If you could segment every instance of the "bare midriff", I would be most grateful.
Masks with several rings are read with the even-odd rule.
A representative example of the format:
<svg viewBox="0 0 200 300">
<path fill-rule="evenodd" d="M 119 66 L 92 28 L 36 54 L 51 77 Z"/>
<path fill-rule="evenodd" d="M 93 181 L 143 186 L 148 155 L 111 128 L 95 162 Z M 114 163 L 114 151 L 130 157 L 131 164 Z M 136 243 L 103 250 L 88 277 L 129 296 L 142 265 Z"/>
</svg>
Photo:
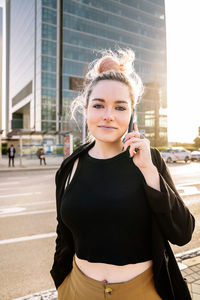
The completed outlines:
<svg viewBox="0 0 200 300">
<path fill-rule="evenodd" d="M 144 262 L 133 264 L 129 264 L 121 266 L 111 264 L 99 263 L 92 263 L 87 261 L 87 260 L 80 259 L 75 255 L 75 260 L 77 265 L 82 272 L 87 276 L 93 279 L 100 281 L 104 281 L 108 283 L 113 283 L 124 282 L 130 280 L 139 275 L 152 266 L 152 260 L 149 260 Z"/>
</svg>

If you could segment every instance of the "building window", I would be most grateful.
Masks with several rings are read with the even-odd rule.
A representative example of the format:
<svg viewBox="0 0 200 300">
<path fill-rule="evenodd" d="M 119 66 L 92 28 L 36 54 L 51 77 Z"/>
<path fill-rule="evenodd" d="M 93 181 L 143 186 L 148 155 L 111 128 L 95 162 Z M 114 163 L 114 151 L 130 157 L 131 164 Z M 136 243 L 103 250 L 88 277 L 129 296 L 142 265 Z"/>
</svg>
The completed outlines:
<svg viewBox="0 0 200 300">
<path fill-rule="evenodd" d="M 56 88 L 56 74 L 50 73 L 42 72 L 42 87 Z"/>
<path fill-rule="evenodd" d="M 56 9 L 57 7 L 57 0 L 42 0 L 42 5 L 45 6 L 50 7 Z"/>
<path fill-rule="evenodd" d="M 63 63 L 63 74 L 68 74 L 77 75 L 79 76 L 84 75 L 84 74 L 87 70 L 87 64 L 85 63 L 69 61 L 70 60 L 64 60 Z"/>
<path fill-rule="evenodd" d="M 69 88 L 70 90 L 81 91 L 83 88 L 83 83 L 84 79 L 79 77 L 70 77 L 69 80 Z"/>
<path fill-rule="evenodd" d="M 57 11 L 46 8 L 43 7 L 42 10 L 42 18 L 43 22 L 44 22 L 56 25 L 57 23 Z"/>
<path fill-rule="evenodd" d="M 19 113 L 13 113 L 12 118 L 12 129 L 23 129 L 23 114 Z"/>
<path fill-rule="evenodd" d="M 42 70 L 45 71 L 52 72 L 56 72 L 56 58 L 46 56 L 42 56 Z"/>
<path fill-rule="evenodd" d="M 56 90 L 48 89 L 42 89 L 42 104 L 55 105 L 56 105 Z"/>
<path fill-rule="evenodd" d="M 41 125 L 42 129 L 43 130 L 45 130 L 52 131 L 50 130 L 55 131 L 56 129 L 56 122 L 42 122 L 42 127 Z"/>
<path fill-rule="evenodd" d="M 111 14 L 105 10 L 102 12 L 93 7 L 89 7 L 70 0 L 64 0 L 64 11 L 91 20 L 101 23 L 106 24 L 123 29 L 127 30 L 128 27 L 130 29 L 129 30 L 142 35 L 153 38 L 154 39 L 158 39 L 162 40 L 163 38 L 163 31 L 158 29 L 157 27 L 153 28 L 147 25 L 139 23 L 135 21 L 133 17 L 132 21 L 130 18 L 122 18 L 118 16 Z"/>
<path fill-rule="evenodd" d="M 168 126 L 167 121 L 167 116 L 159 116 L 159 126 L 162 127 L 167 127 Z"/>
<path fill-rule="evenodd" d="M 53 26 L 46 24 L 43 23 L 42 26 L 42 38 L 50 39 L 51 40 L 55 40 L 56 42 L 56 35 L 57 37 L 56 33 L 57 29 L 55 26 Z"/>
<path fill-rule="evenodd" d="M 51 56 L 55 56 L 56 58 L 56 42 L 49 41 L 45 40 L 42 40 L 42 54 L 50 55 Z"/>
<path fill-rule="evenodd" d="M 48 105 L 42 105 L 42 120 L 56 120 L 56 106 Z"/>
</svg>

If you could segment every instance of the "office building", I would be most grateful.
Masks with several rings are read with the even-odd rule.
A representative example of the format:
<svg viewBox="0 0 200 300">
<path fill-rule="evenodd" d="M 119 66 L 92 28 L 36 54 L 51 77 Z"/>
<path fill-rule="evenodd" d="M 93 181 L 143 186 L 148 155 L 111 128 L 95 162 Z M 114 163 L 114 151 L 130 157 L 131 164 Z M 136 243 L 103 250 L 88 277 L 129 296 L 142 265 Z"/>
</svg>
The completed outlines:
<svg viewBox="0 0 200 300">
<path fill-rule="evenodd" d="M 78 114 L 78 126 L 69 117 L 69 107 L 72 100 L 78 93 L 78 88 L 87 69 L 88 62 L 98 57 L 94 50 L 103 48 L 130 47 L 136 52 L 136 61 L 135 66 L 136 70 L 141 77 L 145 86 L 145 93 L 142 101 L 137 107 L 137 118 L 139 128 L 145 131 L 146 137 L 150 139 L 153 146 L 167 144 L 166 85 L 166 40 L 164 0 L 65 0 L 8 0 L 10 21 L 9 32 L 9 94 L 8 98 L 9 104 L 7 133 L 17 128 L 22 128 L 37 131 L 43 131 L 47 130 L 56 131 L 62 130 L 71 131 L 77 140 L 81 140 L 83 122 L 82 117 Z"/>
</svg>

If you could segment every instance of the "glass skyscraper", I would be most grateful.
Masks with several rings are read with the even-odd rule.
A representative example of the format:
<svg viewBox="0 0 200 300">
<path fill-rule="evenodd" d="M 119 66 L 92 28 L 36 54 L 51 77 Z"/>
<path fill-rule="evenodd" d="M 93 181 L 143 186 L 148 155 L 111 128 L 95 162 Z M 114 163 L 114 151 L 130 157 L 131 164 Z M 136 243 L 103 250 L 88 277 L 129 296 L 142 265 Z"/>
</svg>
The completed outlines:
<svg viewBox="0 0 200 300">
<path fill-rule="evenodd" d="M 166 37 L 164 0 L 56 0 L 11 0 L 10 5 L 10 59 L 9 70 L 10 93 L 9 97 L 10 105 L 10 123 L 9 130 L 19 127 L 38 131 L 45 130 L 70 130 L 75 138 L 81 140 L 82 119 L 79 115 L 78 125 L 69 118 L 69 107 L 72 100 L 77 94 L 89 62 L 94 59 L 99 58 L 94 49 L 109 48 L 113 50 L 118 47 L 124 48 L 128 47 L 134 49 L 136 56 L 135 69 L 141 77 L 145 86 L 145 92 L 142 100 L 137 106 L 137 119 L 139 128 L 144 130 L 146 135 L 154 146 L 167 144 L 166 85 Z"/>
</svg>

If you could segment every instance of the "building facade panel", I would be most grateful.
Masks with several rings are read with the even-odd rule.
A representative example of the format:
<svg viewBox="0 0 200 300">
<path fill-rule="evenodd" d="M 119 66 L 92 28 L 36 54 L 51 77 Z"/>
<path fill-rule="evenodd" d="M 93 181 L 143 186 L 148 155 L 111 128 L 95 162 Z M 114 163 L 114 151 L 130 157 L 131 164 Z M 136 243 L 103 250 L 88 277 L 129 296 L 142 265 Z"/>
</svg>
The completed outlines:
<svg viewBox="0 0 200 300">
<path fill-rule="evenodd" d="M 18 123 L 12 122 L 14 112 L 18 117 L 20 114 L 23 121 L 23 125 L 26 129 L 30 129 L 30 102 L 34 101 L 34 93 L 32 88 L 28 96 L 26 87 L 31 84 L 32 87 L 34 80 L 34 61 L 35 57 L 34 52 L 35 43 L 34 45 L 35 37 L 35 23 L 34 4 L 35 0 L 25 1 L 21 0 L 17 1 L 15 0 L 11 1 L 10 10 L 10 51 L 9 74 L 9 125 L 8 129 L 11 130 L 14 125 L 19 126 L 20 122 Z M 28 100 L 29 104 L 26 104 Z M 17 94 L 18 96 L 18 102 L 17 99 Z"/>
<path fill-rule="evenodd" d="M 113 0 L 109 1 L 85 0 L 77 1 L 63 0 L 63 51 L 63 91 L 67 92 L 67 88 L 71 89 L 70 82 L 72 76 L 77 77 L 83 77 L 87 69 L 88 62 L 98 57 L 95 49 L 109 48 L 114 49 L 119 46 L 123 48 L 130 47 L 135 51 L 136 57 L 135 67 L 142 79 L 145 86 L 145 92 L 142 101 L 137 107 L 137 119 L 139 128 L 145 130 L 146 135 L 151 141 L 152 145 L 167 144 L 167 128 L 166 101 L 166 43 L 164 1 L 161 0 L 156 2 L 152 1 L 121 1 Z M 64 120 L 65 129 L 69 129 L 67 120 Z M 65 102 L 70 102 L 70 98 L 65 97 Z M 78 125 L 82 126 L 81 119 Z M 162 108 L 162 115 L 160 111 Z"/>
</svg>

